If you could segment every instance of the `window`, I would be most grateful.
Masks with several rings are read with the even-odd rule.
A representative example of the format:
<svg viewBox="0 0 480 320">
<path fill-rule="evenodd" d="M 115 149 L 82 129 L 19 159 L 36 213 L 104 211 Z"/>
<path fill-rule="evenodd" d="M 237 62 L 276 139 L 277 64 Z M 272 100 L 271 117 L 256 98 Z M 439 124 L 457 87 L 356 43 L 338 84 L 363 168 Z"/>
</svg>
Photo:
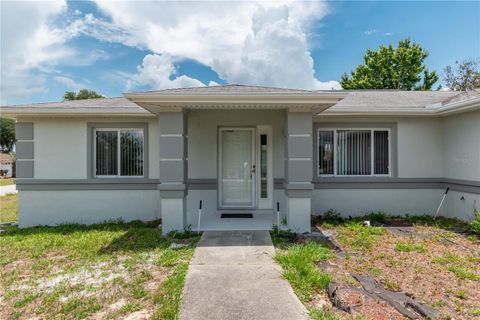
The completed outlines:
<svg viewBox="0 0 480 320">
<path fill-rule="evenodd" d="M 142 177 L 144 174 L 144 134 L 143 129 L 112 129 L 95 129 L 95 177 Z"/>
<path fill-rule="evenodd" d="M 267 177 L 268 172 L 267 168 L 268 164 L 267 152 L 268 152 L 267 138 L 267 134 L 261 134 L 260 137 L 260 198 L 264 199 L 269 197 L 268 196 L 268 179 L 267 181 L 268 175 Z"/>
<path fill-rule="evenodd" d="M 383 175 L 390 175 L 390 148 L 389 141 L 390 131 L 386 129 L 320 129 L 318 133 L 318 175 L 356 176 Z"/>
</svg>

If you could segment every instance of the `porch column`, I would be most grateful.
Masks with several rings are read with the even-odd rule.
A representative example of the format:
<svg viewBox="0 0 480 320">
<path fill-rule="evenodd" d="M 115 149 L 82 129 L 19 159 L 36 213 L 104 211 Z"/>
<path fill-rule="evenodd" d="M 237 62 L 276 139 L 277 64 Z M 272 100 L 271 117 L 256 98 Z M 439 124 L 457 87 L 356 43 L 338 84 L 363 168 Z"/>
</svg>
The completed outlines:
<svg viewBox="0 0 480 320">
<path fill-rule="evenodd" d="M 186 187 L 187 171 L 187 118 L 185 112 L 180 110 L 177 112 L 161 112 L 159 115 L 159 127 L 160 131 L 159 148 L 159 177 L 160 183 L 158 187 L 160 191 L 160 207 L 162 219 L 162 234 L 166 234 L 172 231 L 184 231 L 186 222 L 186 195 L 187 191 Z"/>
<path fill-rule="evenodd" d="M 295 112 L 289 109 L 286 114 L 286 161 L 285 165 L 286 177 L 285 189 L 287 209 L 287 219 L 288 227 L 293 231 L 301 233 L 311 231 L 310 223 L 311 219 L 311 200 L 313 192 L 312 175 L 313 170 L 312 155 L 313 150 L 312 119 L 311 111 L 309 109 L 302 112 Z"/>
</svg>

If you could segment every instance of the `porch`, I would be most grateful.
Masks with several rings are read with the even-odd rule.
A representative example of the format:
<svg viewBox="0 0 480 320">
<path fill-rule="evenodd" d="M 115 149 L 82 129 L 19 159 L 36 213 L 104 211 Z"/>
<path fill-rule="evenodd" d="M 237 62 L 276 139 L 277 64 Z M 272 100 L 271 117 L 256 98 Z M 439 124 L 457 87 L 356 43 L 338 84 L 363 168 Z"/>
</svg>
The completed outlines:
<svg viewBox="0 0 480 320">
<path fill-rule="evenodd" d="M 270 230 L 276 222 L 276 206 L 279 202 L 282 220 L 287 219 L 288 228 L 300 232 L 308 232 L 310 228 L 313 165 L 312 160 L 312 112 L 322 110 L 341 99 L 336 93 L 307 93 L 293 90 L 287 92 L 274 88 L 274 92 L 259 92 L 257 87 L 255 92 L 231 95 L 223 92 L 214 95 L 169 93 L 168 91 L 125 95 L 131 100 L 152 112 L 158 114 L 160 133 L 159 175 L 160 205 L 163 232 L 188 228 L 195 230 L 198 225 L 198 203 L 203 202 L 203 223 L 199 226 L 203 230 Z M 240 210 L 253 212 L 253 218 L 221 218 L 222 213 L 234 213 Z M 236 90 L 248 88 L 231 86 Z M 216 90 L 212 88 L 203 90 Z"/>
</svg>

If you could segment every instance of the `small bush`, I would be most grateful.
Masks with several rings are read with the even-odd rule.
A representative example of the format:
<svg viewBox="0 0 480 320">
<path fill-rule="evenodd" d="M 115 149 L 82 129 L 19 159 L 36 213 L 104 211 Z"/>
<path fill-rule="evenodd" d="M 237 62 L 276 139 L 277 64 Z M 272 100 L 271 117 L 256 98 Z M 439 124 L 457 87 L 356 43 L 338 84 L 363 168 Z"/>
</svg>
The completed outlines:
<svg viewBox="0 0 480 320">
<path fill-rule="evenodd" d="M 368 220 L 379 222 L 383 222 L 387 220 L 388 215 L 384 212 L 381 211 L 375 212 L 372 211 L 365 216 Z"/>
<path fill-rule="evenodd" d="M 477 235 L 480 235 L 480 211 L 476 210 L 478 211 L 475 211 L 475 218 L 470 224 L 470 228 L 471 232 Z"/>
<path fill-rule="evenodd" d="M 328 211 L 324 212 L 322 216 L 324 220 L 342 220 L 340 216 L 340 213 L 333 209 L 329 209 Z"/>
</svg>

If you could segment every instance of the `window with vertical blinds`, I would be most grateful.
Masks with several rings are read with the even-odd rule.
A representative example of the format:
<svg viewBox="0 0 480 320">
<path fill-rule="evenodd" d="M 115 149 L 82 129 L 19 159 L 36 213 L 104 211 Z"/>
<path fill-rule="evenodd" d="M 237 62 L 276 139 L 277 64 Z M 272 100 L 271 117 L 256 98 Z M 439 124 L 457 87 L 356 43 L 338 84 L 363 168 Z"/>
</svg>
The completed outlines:
<svg viewBox="0 0 480 320">
<path fill-rule="evenodd" d="M 95 132 L 95 175 L 100 177 L 105 176 L 140 177 L 144 175 L 144 134 L 142 129 L 97 129 Z"/>
<path fill-rule="evenodd" d="M 318 175 L 358 176 L 379 175 L 390 175 L 389 148 L 389 130 L 372 129 L 346 130 L 338 130 L 334 129 L 326 130 L 318 130 Z"/>
</svg>

